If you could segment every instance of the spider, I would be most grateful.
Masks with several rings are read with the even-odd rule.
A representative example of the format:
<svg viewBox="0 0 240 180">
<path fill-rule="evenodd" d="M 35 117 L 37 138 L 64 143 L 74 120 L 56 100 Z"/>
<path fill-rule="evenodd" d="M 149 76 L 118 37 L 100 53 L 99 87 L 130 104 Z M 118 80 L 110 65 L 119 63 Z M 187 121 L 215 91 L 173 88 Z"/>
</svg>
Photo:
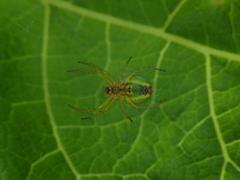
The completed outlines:
<svg viewBox="0 0 240 180">
<path fill-rule="evenodd" d="M 139 70 L 133 72 L 129 74 L 123 79 L 118 81 L 114 81 L 111 76 L 108 72 L 93 64 L 85 62 L 79 61 L 79 63 L 88 67 L 89 73 L 96 74 L 105 82 L 104 91 L 105 96 L 106 95 L 107 99 L 101 104 L 97 107 L 92 109 L 85 109 L 79 108 L 69 104 L 69 107 L 73 109 L 81 112 L 90 113 L 95 115 L 99 113 L 103 113 L 107 112 L 115 101 L 119 101 L 120 109 L 123 115 L 131 122 L 133 121 L 129 114 L 127 112 L 125 107 L 126 102 L 130 106 L 138 110 L 144 107 L 138 105 L 148 98 L 153 94 L 153 86 L 149 83 L 137 80 L 136 77 L 139 74 L 150 71 L 161 71 L 165 72 L 165 70 L 158 68 L 146 68 Z M 132 55 L 126 62 L 125 70 L 132 59 Z M 88 119 L 92 116 L 88 116 L 86 117 L 81 117 L 81 119 Z M 72 72 L 79 71 L 79 69 L 72 70 L 67 71 Z"/>
</svg>

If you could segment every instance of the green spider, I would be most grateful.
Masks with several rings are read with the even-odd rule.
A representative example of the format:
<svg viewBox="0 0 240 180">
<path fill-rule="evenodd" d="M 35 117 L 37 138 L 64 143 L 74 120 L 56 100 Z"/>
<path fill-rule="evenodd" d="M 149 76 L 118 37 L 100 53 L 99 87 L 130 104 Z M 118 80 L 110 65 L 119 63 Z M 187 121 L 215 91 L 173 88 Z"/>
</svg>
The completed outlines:
<svg viewBox="0 0 240 180">
<path fill-rule="evenodd" d="M 93 109 L 82 109 L 69 104 L 69 107 L 73 109 L 78 111 L 96 115 L 96 114 L 101 113 L 107 112 L 111 107 L 114 102 L 118 100 L 119 101 L 120 109 L 123 115 L 132 122 L 132 118 L 128 114 L 125 108 L 126 102 L 130 106 L 136 109 L 140 109 L 144 107 L 138 105 L 148 98 L 153 94 L 153 87 L 151 84 L 136 79 L 136 76 L 142 73 L 149 71 L 161 71 L 165 72 L 165 70 L 158 68 L 145 68 L 141 70 L 135 71 L 131 73 L 123 79 L 118 81 L 114 81 L 108 72 L 93 64 L 85 62 L 79 61 L 79 63 L 88 67 L 89 73 L 96 74 L 106 83 L 104 87 L 104 92 L 107 98 L 104 102 L 97 107 Z M 130 61 L 131 61 L 132 57 L 130 57 L 126 63 L 126 68 Z M 67 72 L 74 72 L 79 71 L 79 69 L 74 69 Z M 88 119 L 92 116 L 88 116 L 87 117 L 83 117 L 80 119 Z"/>
</svg>

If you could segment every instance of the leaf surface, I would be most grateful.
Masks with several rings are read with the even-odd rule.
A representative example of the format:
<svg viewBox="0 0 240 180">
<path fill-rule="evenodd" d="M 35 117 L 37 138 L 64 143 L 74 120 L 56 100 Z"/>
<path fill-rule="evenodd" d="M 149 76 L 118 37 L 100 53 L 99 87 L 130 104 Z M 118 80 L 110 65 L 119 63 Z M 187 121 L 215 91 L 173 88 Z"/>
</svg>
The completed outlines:
<svg viewBox="0 0 240 180">
<path fill-rule="evenodd" d="M 140 180 L 157 179 L 240 179 L 240 124 L 240 53 L 240 4 L 238 0 L 205 0 L 200 1 L 174 0 L 170 1 L 162 0 L 101 1 L 97 0 L 45 0 L 41 1 L 21 0 L 1 0 L 0 9 L 0 75 L 1 79 L 0 98 L 0 179 L 6 180 L 11 179 L 77 179 L 81 180 L 110 179 Z M 133 116 L 134 122 L 130 123 L 121 112 L 116 102 L 106 114 L 100 114 L 93 120 L 81 120 L 81 113 L 68 108 L 68 103 L 80 107 L 95 107 L 105 99 L 102 89 L 105 82 L 96 76 L 88 73 L 78 61 L 93 63 L 109 72 L 114 79 L 119 80 L 124 74 L 124 67 L 130 55 L 134 57 L 128 68 L 128 73 L 146 67 L 164 68 L 166 72 L 143 73 L 138 75 L 154 86 L 153 96 L 149 100 L 150 104 L 160 104 L 159 108 L 147 108 Z M 67 73 L 72 69 L 80 69 L 75 73 Z"/>
</svg>

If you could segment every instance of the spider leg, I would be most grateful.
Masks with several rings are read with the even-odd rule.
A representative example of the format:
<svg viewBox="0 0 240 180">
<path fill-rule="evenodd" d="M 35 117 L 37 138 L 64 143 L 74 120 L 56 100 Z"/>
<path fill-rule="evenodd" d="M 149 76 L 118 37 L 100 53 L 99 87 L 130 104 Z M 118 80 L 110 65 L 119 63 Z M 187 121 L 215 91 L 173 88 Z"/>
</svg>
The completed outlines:
<svg viewBox="0 0 240 180">
<path fill-rule="evenodd" d="M 108 110 L 114 101 L 116 99 L 112 96 L 108 97 L 108 99 L 96 108 L 100 109 L 103 109 L 104 112 Z"/>
<path fill-rule="evenodd" d="M 126 97 L 126 102 L 132 107 L 138 110 L 140 109 L 139 106 L 138 106 L 128 97 Z"/>
<path fill-rule="evenodd" d="M 127 67 L 132 59 L 132 56 L 130 56 L 126 63 L 126 65 Z"/>
<path fill-rule="evenodd" d="M 86 74 L 96 74 L 102 79 L 110 84 L 114 81 L 112 79 L 110 75 L 111 74 L 107 74 L 109 73 L 99 67 L 93 64 L 81 61 L 79 61 L 80 64 L 85 65 L 88 67 L 88 71 L 85 70 L 87 69 L 79 68 L 66 71 L 69 72 L 77 72 L 82 73 L 81 75 L 85 73 Z"/>
<path fill-rule="evenodd" d="M 124 65 L 122 69 L 123 74 L 122 72 L 121 77 L 121 78 L 125 78 L 124 77 L 127 73 L 127 69 L 129 64 L 132 59 L 132 56 L 130 56 Z"/>
<path fill-rule="evenodd" d="M 143 109 L 152 108 L 150 109 L 154 108 L 158 109 L 160 105 L 161 104 L 151 104 L 147 106 L 143 106 L 137 105 L 137 100 L 138 102 L 138 103 L 142 103 L 138 101 L 138 99 L 130 98 L 125 99 L 127 100 L 128 104 L 134 108 L 140 110 L 138 109 Z"/>
<path fill-rule="evenodd" d="M 132 118 L 128 115 L 126 111 L 124 106 L 123 101 L 121 98 L 119 102 L 120 104 L 120 109 L 122 113 L 125 117 L 126 118 L 129 120 L 131 121 L 129 122 L 133 122 Z"/>
<path fill-rule="evenodd" d="M 128 82 L 132 80 L 135 76 L 139 74 L 148 72 L 153 71 L 158 71 L 167 72 L 163 69 L 157 68 L 145 68 L 141 69 L 132 73 L 129 75 L 127 77 L 125 81 Z"/>
<path fill-rule="evenodd" d="M 132 98 L 126 98 L 126 100 L 129 106 L 133 107 L 135 109 L 139 112 L 141 112 L 142 109 L 146 109 L 150 107 L 148 106 L 140 106 L 136 104 L 138 103 L 136 103 L 132 100 L 130 99 Z"/>
<path fill-rule="evenodd" d="M 84 109 L 73 106 L 69 104 L 68 104 L 70 108 L 71 108 L 77 111 L 89 113 L 93 113 L 92 117 L 93 116 L 94 116 L 100 113 L 103 113 L 107 111 L 111 106 L 114 101 L 114 98 L 112 97 L 110 97 L 106 100 L 100 105 L 97 108 L 93 109 Z M 91 116 L 87 117 L 89 116 L 85 117 L 82 117 L 82 119 L 90 119 Z"/>
<path fill-rule="evenodd" d="M 130 56 L 126 62 L 123 69 L 124 69 L 124 73 L 127 69 L 129 64 L 132 59 L 132 56 Z"/>
</svg>

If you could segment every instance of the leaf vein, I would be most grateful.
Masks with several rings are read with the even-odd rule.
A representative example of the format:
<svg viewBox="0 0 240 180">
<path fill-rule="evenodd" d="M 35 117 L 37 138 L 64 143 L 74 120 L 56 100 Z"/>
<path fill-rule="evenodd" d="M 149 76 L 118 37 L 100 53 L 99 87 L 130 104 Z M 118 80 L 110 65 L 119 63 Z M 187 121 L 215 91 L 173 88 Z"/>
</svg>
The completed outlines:
<svg viewBox="0 0 240 180">
<path fill-rule="evenodd" d="M 168 14 L 168 17 L 163 27 L 163 30 L 166 31 L 166 30 L 174 19 L 174 18 L 181 9 L 184 4 L 185 4 L 187 0 L 181 0 L 174 10 L 169 16 Z"/>
<path fill-rule="evenodd" d="M 223 154 L 224 160 L 222 170 L 224 170 L 225 163 L 227 162 L 231 163 L 234 167 L 235 168 L 240 172 L 240 168 L 230 157 L 227 149 L 226 144 L 224 141 L 223 134 L 222 136 L 220 125 L 218 121 L 217 116 L 215 111 L 214 102 L 213 89 L 212 85 L 211 68 L 211 59 L 209 54 L 206 54 L 206 74 L 207 90 L 209 105 L 210 113 L 212 120 L 213 124 L 216 134 L 218 140 Z M 223 171 L 221 174 L 221 179 L 223 179 L 224 173 Z"/>
<path fill-rule="evenodd" d="M 238 61 L 236 62 L 240 63 L 240 56 L 239 54 L 235 54 L 231 52 L 211 47 L 209 47 L 200 43 L 189 40 L 176 35 L 172 34 L 166 32 L 162 29 L 157 28 L 141 24 L 135 22 L 122 19 L 101 13 L 86 9 L 82 7 L 76 6 L 70 3 L 62 1 L 63 0 L 47 0 L 50 4 L 59 8 L 65 10 L 78 14 L 100 21 L 104 22 L 108 22 L 112 24 L 130 29 L 147 34 L 153 35 L 164 39 L 181 45 L 194 50 L 203 54 L 207 53 L 210 54 L 227 59 L 229 59 L 233 61 Z"/>
<path fill-rule="evenodd" d="M 140 140 L 144 125 L 144 118 L 148 111 L 147 109 L 140 117 L 140 123 L 139 127 L 138 134 L 131 146 L 130 150 L 125 154 L 122 158 L 118 159 L 113 167 L 113 170 L 116 171 L 116 169 L 120 162 L 122 161 L 130 154 L 134 151 L 134 148 L 139 141 L 139 138 Z M 157 61 L 156 68 L 160 68 L 163 60 L 164 59 L 164 55 L 170 45 L 171 42 L 169 40 L 165 45 L 160 52 L 159 57 Z M 153 81 L 154 92 L 156 92 L 157 85 L 157 81 L 159 76 L 159 72 L 157 71 L 156 71 L 154 76 Z M 152 99 L 150 105 L 154 104 L 156 97 L 156 93 L 153 93 Z"/>
<path fill-rule="evenodd" d="M 26 179 L 27 180 L 29 179 L 31 174 L 32 174 L 34 167 L 38 165 L 40 163 L 47 159 L 49 157 L 53 155 L 58 153 L 59 152 L 61 151 L 59 149 L 55 149 L 57 150 L 54 150 L 48 153 L 41 157 L 37 160 L 32 163 L 30 167 L 30 171 L 29 171 L 27 176 Z"/>
<path fill-rule="evenodd" d="M 49 117 L 50 123 L 52 127 L 53 135 L 55 138 L 57 145 L 59 149 L 62 153 L 69 167 L 76 178 L 76 179 L 80 179 L 80 175 L 77 171 L 73 164 L 64 148 L 58 133 L 57 126 L 52 110 L 50 99 L 49 89 L 48 84 L 47 63 L 48 57 L 47 58 L 48 50 L 49 33 L 50 19 L 50 7 L 47 1 L 43 1 L 44 9 L 44 15 L 43 24 L 44 22 L 43 29 L 43 36 L 42 55 L 42 70 L 43 82 L 43 86 L 44 98 L 46 106 L 46 110 Z"/>
</svg>

